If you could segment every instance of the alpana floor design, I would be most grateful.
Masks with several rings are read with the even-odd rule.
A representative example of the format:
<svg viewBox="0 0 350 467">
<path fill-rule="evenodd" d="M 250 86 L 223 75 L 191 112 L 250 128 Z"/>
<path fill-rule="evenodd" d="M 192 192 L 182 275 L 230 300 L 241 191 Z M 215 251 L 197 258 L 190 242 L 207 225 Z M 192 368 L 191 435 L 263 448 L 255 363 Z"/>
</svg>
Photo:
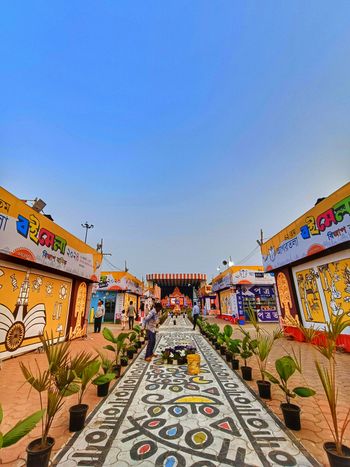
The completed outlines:
<svg viewBox="0 0 350 467">
<path fill-rule="evenodd" d="M 158 335 L 156 351 L 159 355 L 163 348 L 178 344 L 192 344 L 196 346 L 201 357 L 201 373 L 197 376 L 187 375 L 187 367 L 163 364 L 160 358 L 156 358 L 150 363 L 145 362 L 143 350 L 108 397 L 101 404 L 90 417 L 84 430 L 72 438 L 59 454 L 56 461 L 61 467 L 86 466 L 109 466 L 126 467 L 131 466 L 158 467 L 271 466 L 315 466 L 320 465 L 308 455 L 275 417 L 260 401 L 200 334 L 192 331 L 190 322 L 181 316 L 175 327 L 169 318 L 162 327 Z"/>
</svg>

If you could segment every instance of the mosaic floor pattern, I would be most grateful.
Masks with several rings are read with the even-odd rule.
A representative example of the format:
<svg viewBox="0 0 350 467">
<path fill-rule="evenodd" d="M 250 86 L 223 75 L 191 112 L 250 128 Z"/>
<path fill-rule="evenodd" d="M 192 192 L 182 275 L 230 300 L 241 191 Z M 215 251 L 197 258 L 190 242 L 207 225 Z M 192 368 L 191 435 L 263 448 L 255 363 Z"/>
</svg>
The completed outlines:
<svg viewBox="0 0 350 467">
<path fill-rule="evenodd" d="M 187 367 L 163 364 L 160 358 L 155 358 L 150 364 L 144 361 L 144 349 L 111 393 L 91 416 L 84 430 L 73 437 L 56 459 L 57 465 L 64 467 L 83 466 L 96 466 L 191 467 L 237 466 L 241 467 L 262 466 L 319 466 L 289 435 L 277 419 L 260 402 L 235 373 L 200 334 L 192 331 L 188 320 L 182 317 L 177 319 L 176 327 L 169 318 L 161 328 L 157 341 L 157 353 L 167 346 L 193 343 L 201 356 L 201 373 L 197 376 L 187 375 Z"/>
</svg>

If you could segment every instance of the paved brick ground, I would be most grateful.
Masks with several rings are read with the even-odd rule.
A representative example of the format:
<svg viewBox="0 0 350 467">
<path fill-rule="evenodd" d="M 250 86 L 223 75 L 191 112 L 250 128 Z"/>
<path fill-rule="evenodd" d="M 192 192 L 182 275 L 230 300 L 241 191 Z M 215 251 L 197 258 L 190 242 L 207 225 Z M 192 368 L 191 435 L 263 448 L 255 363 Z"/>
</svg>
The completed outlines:
<svg viewBox="0 0 350 467">
<path fill-rule="evenodd" d="M 331 439 L 328 426 L 323 415 L 328 413 L 328 407 L 314 367 L 314 351 L 311 345 L 298 343 L 282 339 L 277 342 L 269 359 L 269 368 L 273 369 L 274 360 L 293 348 L 301 348 L 304 367 L 304 377 L 307 381 L 312 382 L 312 387 L 318 392 L 314 398 L 298 399 L 298 403 L 302 408 L 302 431 L 293 433 L 302 443 L 308 452 L 318 459 L 322 465 L 328 465 L 322 447 L 323 442 Z M 23 378 L 18 365 L 19 361 L 35 363 L 33 359 L 37 359 L 39 366 L 44 367 L 45 358 L 42 354 L 32 353 L 3 362 L 0 374 L 0 399 L 6 416 L 0 430 L 4 432 L 17 421 L 38 408 L 37 394 L 33 392 L 28 396 L 29 387 L 23 384 Z M 339 389 L 339 402 L 343 415 L 349 405 L 348 396 L 350 389 L 349 354 L 337 354 Z M 52 433 L 56 440 L 54 454 L 67 442 L 70 437 L 68 430 L 68 411 L 64 409 L 57 418 L 52 429 Z M 15 446 L 2 450 L 0 456 L 3 462 L 9 462 L 9 465 L 15 465 L 15 459 L 25 456 L 25 448 L 29 442 L 37 437 L 40 431 L 38 427 L 27 437 Z M 101 335 L 89 334 L 89 339 L 85 341 L 81 340 L 72 342 L 72 351 L 77 352 L 82 349 L 100 348 L 106 343 Z M 279 406 L 282 399 L 282 395 L 277 388 L 273 388 L 273 399 L 266 404 L 281 418 L 281 414 Z M 95 386 L 88 390 L 86 401 L 89 405 L 90 411 L 94 409 L 101 399 L 97 398 Z M 258 379 L 257 364 L 252 358 L 250 364 L 254 369 L 254 378 Z M 66 408 L 76 403 L 76 397 L 73 396 L 66 400 Z M 302 378 L 295 376 L 295 385 L 305 384 Z M 257 389 L 254 381 L 249 384 L 253 390 Z M 350 445 L 349 432 L 346 439 L 346 444 Z M 216 320 L 223 326 L 226 322 Z M 121 326 L 112 326 L 117 331 Z M 235 334 L 240 334 L 235 329 Z M 245 325 L 248 330 L 249 325 Z M 270 329 L 270 325 L 265 326 Z"/>
</svg>

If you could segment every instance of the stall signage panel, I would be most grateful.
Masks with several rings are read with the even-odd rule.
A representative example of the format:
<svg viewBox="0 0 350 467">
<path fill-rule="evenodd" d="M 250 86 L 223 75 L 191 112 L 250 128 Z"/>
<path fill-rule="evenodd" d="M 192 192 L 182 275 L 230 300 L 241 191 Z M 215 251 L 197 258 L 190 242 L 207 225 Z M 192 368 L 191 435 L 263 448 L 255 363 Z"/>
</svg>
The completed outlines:
<svg viewBox="0 0 350 467">
<path fill-rule="evenodd" d="M 306 213 L 290 225 L 261 246 L 262 257 L 265 270 L 273 270 L 319 252 L 350 240 L 350 183 L 348 183 Z"/>
<path fill-rule="evenodd" d="M 96 272 L 100 265 L 102 257 L 90 247 L 41 214 L 35 211 L 23 202 L 0 187 L 0 252 L 6 255 L 14 256 L 58 270 L 85 278 L 96 280 Z"/>
<path fill-rule="evenodd" d="M 230 287 L 232 284 L 232 274 L 227 274 L 214 283 L 213 283 L 212 287 L 212 291 L 214 292 Z"/>
</svg>

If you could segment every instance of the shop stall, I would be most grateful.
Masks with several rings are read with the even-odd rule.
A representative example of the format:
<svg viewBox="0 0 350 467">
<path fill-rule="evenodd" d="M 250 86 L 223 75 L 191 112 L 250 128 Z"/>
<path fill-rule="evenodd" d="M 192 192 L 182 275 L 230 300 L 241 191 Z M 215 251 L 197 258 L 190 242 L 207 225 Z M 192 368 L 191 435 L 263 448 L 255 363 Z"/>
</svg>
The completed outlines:
<svg viewBox="0 0 350 467">
<path fill-rule="evenodd" d="M 93 284 L 97 279 L 97 273 L 102 257 L 96 251 L 45 216 L 0 187 L 0 359 L 6 359 L 37 348 L 41 345 L 39 335 L 46 333 L 58 340 L 72 339 L 84 336 L 86 332 L 86 317 L 87 305 Z"/>
<path fill-rule="evenodd" d="M 140 306 L 140 300 L 143 293 L 143 282 L 128 272 L 120 271 L 113 271 L 111 272 L 101 272 L 100 279 L 97 287 L 93 292 L 91 299 L 89 318 L 89 322 L 93 322 L 95 312 L 99 300 L 103 301 L 105 309 L 105 313 L 104 322 L 118 322 L 121 317 L 123 308 L 125 311 L 132 300 L 136 310 L 138 310 Z"/>
<path fill-rule="evenodd" d="M 217 294 L 212 291 L 212 285 L 203 285 L 198 291 L 198 296 L 200 307 L 204 316 L 215 315 L 215 316 L 220 313 Z"/>
<path fill-rule="evenodd" d="M 259 322 L 278 322 L 279 320 L 276 298 L 274 274 L 268 272 L 264 273 L 262 266 L 232 266 L 225 271 L 214 278 L 212 282 L 212 291 L 217 293 L 218 297 L 220 312 L 220 317 L 234 321 L 239 320 L 243 322 L 249 318 L 249 310 L 254 312 Z"/>
<path fill-rule="evenodd" d="M 318 202 L 315 206 L 261 246 L 264 267 L 266 271 L 274 271 L 276 278 L 276 282 L 285 332 L 299 339 L 303 339 L 298 327 L 300 323 L 305 327 L 312 327 L 322 332 L 332 317 L 338 315 L 349 316 L 350 312 L 350 182 L 326 198 Z M 345 350 L 350 351 L 350 327 L 344 330 L 339 343 Z"/>
</svg>

